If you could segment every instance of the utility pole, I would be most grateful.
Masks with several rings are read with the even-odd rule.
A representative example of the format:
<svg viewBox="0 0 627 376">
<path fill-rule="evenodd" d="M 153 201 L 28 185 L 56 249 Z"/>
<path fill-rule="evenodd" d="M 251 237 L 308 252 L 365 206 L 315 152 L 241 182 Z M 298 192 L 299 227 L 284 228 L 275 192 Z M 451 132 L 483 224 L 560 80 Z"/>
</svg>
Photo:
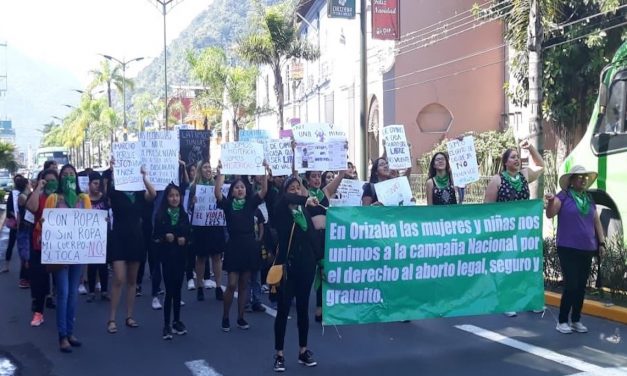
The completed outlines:
<svg viewBox="0 0 627 376">
<path fill-rule="evenodd" d="M 358 161 L 357 165 L 359 169 L 359 175 L 362 179 L 367 180 L 368 172 L 368 163 L 367 134 L 368 130 L 367 121 L 368 95 L 367 58 L 367 15 L 366 0 L 361 0 L 360 3 L 360 64 L 360 122 L 356 148 Z"/>
<path fill-rule="evenodd" d="M 528 64 L 529 100 L 530 115 L 529 122 L 529 132 L 530 142 L 542 156 L 543 154 L 544 140 L 542 118 L 542 77 L 543 73 L 542 52 L 543 35 L 542 20 L 539 0 L 532 0 L 529 13 L 528 36 L 527 46 L 528 50 Z M 544 178 L 541 174 L 531 194 L 535 198 L 541 198 L 544 194 Z"/>
</svg>

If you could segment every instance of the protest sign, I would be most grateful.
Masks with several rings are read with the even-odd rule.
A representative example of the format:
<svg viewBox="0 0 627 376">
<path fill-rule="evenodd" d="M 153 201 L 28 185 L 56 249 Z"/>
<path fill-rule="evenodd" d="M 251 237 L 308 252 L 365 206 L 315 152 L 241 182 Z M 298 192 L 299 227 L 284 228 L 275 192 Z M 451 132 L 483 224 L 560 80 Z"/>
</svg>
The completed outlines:
<svg viewBox="0 0 627 376">
<path fill-rule="evenodd" d="M 381 133 L 382 133 L 382 137 L 385 143 L 385 149 L 387 153 L 388 168 L 397 170 L 410 168 L 412 167 L 411 156 L 406 138 L 404 127 L 403 125 L 390 125 L 382 128 Z"/>
<path fill-rule="evenodd" d="M 264 140 L 270 139 L 270 135 L 268 131 L 260 129 L 252 130 L 248 130 L 241 129 L 239 132 L 239 141 L 246 142 L 258 142 L 263 143 Z"/>
<path fill-rule="evenodd" d="M 363 181 L 348 179 L 344 178 L 340 183 L 336 191 L 336 198 L 329 201 L 332 206 L 361 206 L 361 200 L 363 193 L 363 187 L 366 183 Z"/>
<path fill-rule="evenodd" d="M 333 142 L 329 143 L 296 144 L 294 159 L 296 168 L 299 172 L 312 171 L 332 171 L 345 170 L 347 167 L 348 151 L 346 142 Z"/>
<path fill-rule="evenodd" d="M 114 173 L 114 185 L 116 190 L 121 191 L 140 191 L 145 189 L 142 177 L 140 171 L 142 163 L 140 151 L 140 144 L 137 142 L 118 142 L 113 144 L 112 149 L 113 157 L 115 162 Z"/>
<path fill-rule="evenodd" d="M 224 214 L 222 210 L 217 208 L 217 204 L 215 196 L 215 186 L 200 185 L 196 185 L 195 192 L 196 201 L 192 216 L 192 225 L 197 226 L 226 226 Z M 222 187 L 222 193 L 225 198 L 228 194 L 230 184 L 224 184 Z"/>
<path fill-rule="evenodd" d="M 44 209 L 43 213 L 42 246 L 41 264 L 106 264 L 107 226 L 107 211 L 103 210 L 77 209 Z"/>
<path fill-rule="evenodd" d="M 265 153 L 264 151 L 265 158 L 272 171 L 273 176 L 291 175 L 292 171 L 292 166 L 294 155 L 291 145 L 291 140 L 269 140 L 265 145 Z"/>
<path fill-rule="evenodd" d="M 282 139 L 292 139 L 293 135 L 292 130 L 290 129 L 286 130 L 280 130 L 279 133 L 279 138 Z"/>
<path fill-rule="evenodd" d="M 454 181 L 455 186 L 462 187 L 479 180 L 480 177 L 474 142 L 474 138 L 471 136 L 465 136 L 462 141 L 456 139 L 448 142 L 447 146 L 449 158 L 449 163 L 451 168 L 453 183 Z"/>
<path fill-rule="evenodd" d="M 20 218 L 19 211 L 19 207 L 18 203 L 19 199 L 19 195 L 22 193 L 18 190 L 12 190 L 11 193 L 11 197 L 13 206 L 13 210 L 15 215 L 15 217 L 19 222 L 19 216 Z"/>
<path fill-rule="evenodd" d="M 89 191 L 89 176 L 78 176 L 77 178 L 80 191 L 84 193 L 88 193 Z"/>
<path fill-rule="evenodd" d="M 330 208 L 327 214 L 327 223 L 323 286 L 324 324 L 328 325 L 399 321 L 438 317 L 449 317 L 541 309 L 544 305 L 542 229 L 543 202 L 539 200 L 501 203 L 443 206 Z"/>
<path fill-rule="evenodd" d="M 322 123 L 306 123 L 292 126 L 292 133 L 295 141 L 300 144 L 317 143 L 340 142 L 347 142 L 347 137 L 346 132 L 333 126 L 332 124 Z"/>
<path fill-rule="evenodd" d="M 155 131 L 151 132 L 140 132 L 139 139 L 140 144 L 141 160 L 147 171 L 150 182 L 156 190 L 163 190 L 172 182 L 177 185 L 179 184 L 179 136 L 177 131 Z"/>
<path fill-rule="evenodd" d="M 222 174 L 243 175 L 265 175 L 265 168 L 263 167 L 264 155 L 264 150 L 263 145 L 255 142 L 232 142 L 228 143 L 222 143 L 221 149 Z"/>
<path fill-rule="evenodd" d="M 200 161 L 209 159 L 210 141 L 211 131 L 205 130 L 186 130 L 182 129 L 179 131 L 180 145 L 180 154 L 181 158 L 188 166 L 197 164 Z"/>
<path fill-rule="evenodd" d="M 378 201 L 385 206 L 411 206 L 415 205 L 413 201 L 411 201 L 413 197 L 410 185 L 407 177 L 397 177 L 399 178 L 389 179 L 379 183 L 375 183 L 374 186 Z"/>
</svg>

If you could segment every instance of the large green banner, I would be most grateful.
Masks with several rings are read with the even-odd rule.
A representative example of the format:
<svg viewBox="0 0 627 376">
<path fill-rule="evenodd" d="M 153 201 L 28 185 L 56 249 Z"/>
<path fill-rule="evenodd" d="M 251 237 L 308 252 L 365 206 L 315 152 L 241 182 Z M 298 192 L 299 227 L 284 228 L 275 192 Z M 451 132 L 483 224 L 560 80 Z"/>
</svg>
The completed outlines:
<svg viewBox="0 0 627 376">
<path fill-rule="evenodd" d="M 397 207 L 331 207 L 327 214 L 323 291 L 324 323 L 332 325 L 398 321 L 437 317 L 447 317 L 540 309 L 544 306 L 542 234 L 543 202 L 538 200 L 503 203 L 468 205 Z"/>
</svg>

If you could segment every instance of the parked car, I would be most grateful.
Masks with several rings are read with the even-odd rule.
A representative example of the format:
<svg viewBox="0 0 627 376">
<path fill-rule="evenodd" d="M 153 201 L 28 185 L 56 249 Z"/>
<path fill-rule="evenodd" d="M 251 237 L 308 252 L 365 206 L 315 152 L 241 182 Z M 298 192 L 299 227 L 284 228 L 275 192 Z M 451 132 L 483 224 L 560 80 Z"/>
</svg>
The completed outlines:
<svg viewBox="0 0 627 376">
<path fill-rule="evenodd" d="M 13 187 L 13 180 L 8 170 L 4 169 L 0 169 L 0 189 L 7 191 L 11 190 Z"/>
</svg>

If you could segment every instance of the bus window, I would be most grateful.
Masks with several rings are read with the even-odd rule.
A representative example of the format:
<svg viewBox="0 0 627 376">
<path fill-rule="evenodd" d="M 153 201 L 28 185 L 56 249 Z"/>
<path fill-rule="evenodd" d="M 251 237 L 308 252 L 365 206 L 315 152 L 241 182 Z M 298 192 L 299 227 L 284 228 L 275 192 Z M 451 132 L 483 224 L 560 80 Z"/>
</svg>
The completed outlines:
<svg viewBox="0 0 627 376">
<path fill-rule="evenodd" d="M 605 115 L 599 125 L 596 133 L 625 133 L 625 113 L 627 109 L 626 105 L 627 93 L 627 81 L 623 81 L 619 81 L 613 84 L 611 89 L 611 93 Z"/>
</svg>

